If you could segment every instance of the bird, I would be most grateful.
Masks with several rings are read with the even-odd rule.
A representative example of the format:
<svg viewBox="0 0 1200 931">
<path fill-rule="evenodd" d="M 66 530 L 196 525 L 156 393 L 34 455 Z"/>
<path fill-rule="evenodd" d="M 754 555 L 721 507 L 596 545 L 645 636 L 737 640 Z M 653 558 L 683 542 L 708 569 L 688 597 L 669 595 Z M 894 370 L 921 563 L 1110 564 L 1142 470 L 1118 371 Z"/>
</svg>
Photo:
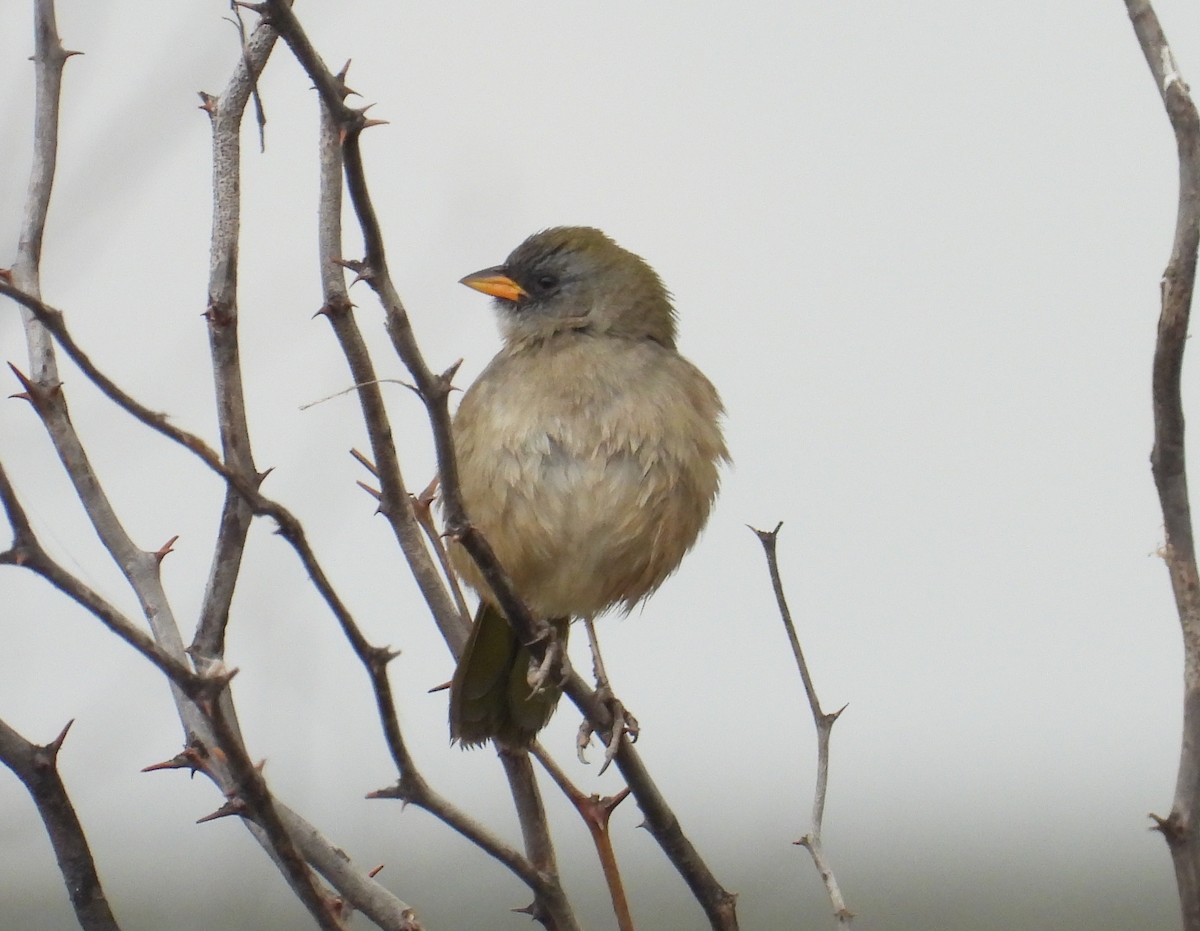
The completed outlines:
<svg viewBox="0 0 1200 931">
<path fill-rule="evenodd" d="M 544 229 L 526 238 L 503 263 L 465 276 L 460 283 L 492 297 L 504 345 L 463 395 L 452 422 L 462 500 L 469 522 L 482 533 L 533 615 L 550 623 L 564 647 L 571 619 L 590 620 L 613 607 L 627 614 L 673 574 L 704 528 L 718 493 L 721 468 L 730 459 L 722 433 L 723 405 L 715 387 L 676 347 L 676 314 L 670 293 L 650 265 L 596 228 L 567 226 Z M 520 643 L 475 564 L 460 544 L 451 542 L 449 555 L 456 574 L 480 596 L 480 604 L 450 686 L 450 739 L 468 748 L 494 740 L 503 747 L 526 748 L 550 719 L 561 694 L 561 683 L 538 681 L 529 651 Z"/>
</svg>

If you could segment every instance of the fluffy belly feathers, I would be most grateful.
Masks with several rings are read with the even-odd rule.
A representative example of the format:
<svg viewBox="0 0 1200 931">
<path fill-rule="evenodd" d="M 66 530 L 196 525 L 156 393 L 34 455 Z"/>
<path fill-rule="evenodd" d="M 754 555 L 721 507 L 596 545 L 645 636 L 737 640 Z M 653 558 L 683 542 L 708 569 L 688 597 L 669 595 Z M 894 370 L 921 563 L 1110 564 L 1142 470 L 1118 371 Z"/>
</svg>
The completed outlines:
<svg viewBox="0 0 1200 931">
<path fill-rule="evenodd" d="M 558 366 L 566 390 L 554 396 L 528 393 L 529 375 L 518 352 L 495 359 L 486 392 L 467 391 L 454 422 L 462 489 L 469 517 L 484 534 L 531 609 L 542 617 L 591 616 L 619 603 L 626 611 L 653 591 L 676 568 L 707 519 L 718 485 L 718 464 L 726 455 L 717 424 L 721 404 L 708 381 L 694 379 L 691 364 L 653 344 L 632 344 L 620 358 L 609 358 L 603 370 L 590 370 L 577 346 L 568 344 L 549 361 Z M 490 596 L 468 555 L 455 545 L 450 554 L 457 572 L 486 599 Z M 646 389 L 633 398 L 623 388 L 634 374 Z M 543 351 L 537 362 L 543 368 L 548 361 Z"/>
</svg>

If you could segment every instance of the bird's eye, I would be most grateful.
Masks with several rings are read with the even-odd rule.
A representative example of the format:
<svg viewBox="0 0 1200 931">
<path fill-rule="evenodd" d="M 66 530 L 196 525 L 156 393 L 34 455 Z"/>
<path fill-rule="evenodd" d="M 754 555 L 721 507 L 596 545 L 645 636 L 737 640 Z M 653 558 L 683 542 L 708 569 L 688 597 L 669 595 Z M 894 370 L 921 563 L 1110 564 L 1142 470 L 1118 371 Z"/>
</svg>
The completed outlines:
<svg viewBox="0 0 1200 931">
<path fill-rule="evenodd" d="M 559 280 L 557 276 L 550 274 L 543 274 L 536 279 L 536 283 L 539 289 L 545 291 L 553 289 L 559 284 Z"/>
</svg>

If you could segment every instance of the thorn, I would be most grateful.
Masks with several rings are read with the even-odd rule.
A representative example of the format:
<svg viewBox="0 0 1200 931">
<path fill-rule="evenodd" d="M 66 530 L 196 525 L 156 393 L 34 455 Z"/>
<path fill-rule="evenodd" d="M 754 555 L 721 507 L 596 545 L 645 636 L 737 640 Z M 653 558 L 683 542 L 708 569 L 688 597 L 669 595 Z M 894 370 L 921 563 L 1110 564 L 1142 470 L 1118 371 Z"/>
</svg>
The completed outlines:
<svg viewBox="0 0 1200 931">
<path fill-rule="evenodd" d="M 9 361 L 8 366 L 25 389 L 21 394 L 9 396 L 15 398 L 22 398 L 28 400 L 32 403 L 34 399 L 35 386 L 26 375 L 13 364 Z"/>
<path fill-rule="evenodd" d="M 407 800 L 398 782 L 397 784 L 383 789 L 370 791 L 364 798 L 372 800 L 383 799 L 398 799 L 407 804 Z"/>
<path fill-rule="evenodd" d="M 174 551 L 173 544 L 179 539 L 179 535 L 175 535 L 167 541 L 156 551 L 152 554 L 157 563 L 161 564 L 166 555 Z"/>
<path fill-rule="evenodd" d="M 531 903 L 527 906 L 509 909 L 512 913 L 523 914 L 530 916 L 532 919 L 535 915 L 535 911 L 536 907 L 535 903 Z"/>
<path fill-rule="evenodd" d="M 377 666 L 382 668 L 395 659 L 400 656 L 402 651 L 388 647 L 367 647 L 367 660 L 373 667 Z"/>
<path fill-rule="evenodd" d="M 10 268 L 0 268 L 0 278 L 10 284 L 13 284 L 13 276 Z"/>
<path fill-rule="evenodd" d="M 53 755 L 57 755 L 66 737 L 68 732 L 74 723 L 74 719 L 70 719 L 64 726 L 57 736 L 50 744 L 46 745 L 45 749 L 50 750 Z"/>
<path fill-rule="evenodd" d="M 460 358 L 449 367 L 446 371 L 442 373 L 441 378 L 446 384 L 450 384 L 459 369 L 463 363 L 464 359 Z"/>
<path fill-rule="evenodd" d="M 435 686 L 427 690 L 427 694 L 433 694 L 450 688 L 452 684 L 452 680 L 448 680 L 445 682 Z"/>
<path fill-rule="evenodd" d="M 370 870 L 369 870 L 367 874 L 369 878 L 375 878 L 384 868 L 385 864 L 379 864 L 379 865 Z"/>
<path fill-rule="evenodd" d="M 765 545 L 774 543 L 783 525 L 783 521 L 779 521 L 773 530 L 766 531 L 756 528 L 752 525 L 748 524 L 744 525 L 749 529 L 757 536 L 761 543 Z"/>
<path fill-rule="evenodd" d="M 349 454 L 373 475 L 378 478 L 379 474 L 378 469 L 372 461 L 360 451 L 352 448 Z"/>
<path fill-rule="evenodd" d="M 372 119 L 364 121 L 362 125 L 362 129 L 372 128 L 378 126 L 389 125 L 390 121 L 379 119 Z"/>
<path fill-rule="evenodd" d="M 260 487 L 269 475 L 273 473 L 276 467 L 269 467 L 261 472 L 256 474 L 255 479 L 255 483 L 256 487 Z"/>
<path fill-rule="evenodd" d="M 601 804 L 605 806 L 611 813 L 626 798 L 631 794 L 631 789 L 627 786 L 614 796 L 610 796 L 601 800 Z"/>
<path fill-rule="evenodd" d="M 30 556 L 24 547 L 17 547 L 14 542 L 14 547 L 6 551 L 2 555 L 6 558 L 11 558 L 11 564 L 19 568 L 24 566 L 30 561 Z"/>
<path fill-rule="evenodd" d="M 217 810 L 196 820 L 195 824 L 200 824 L 216 820 L 221 818 L 235 816 L 244 816 L 247 810 L 244 802 L 239 798 L 231 798 Z"/>
<path fill-rule="evenodd" d="M 199 92 L 202 103 L 198 108 L 214 116 L 217 112 L 218 98 L 205 92 Z"/>
<path fill-rule="evenodd" d="M 381 491 L 369 485 L 362 481 L 356 481 L 356 484 L 363 490 L 373 497 L 378 502 L 382 502 L 382 495 Z"/>
<path fill-rule="evenodd" d="M 227 327 L 235 321 L 235 313 L 233 305 L 224 305 L 220 303 L 210 301 L 205 310 L 201 315 L 212 327 Z"/>
<path fill-rule="evenodd" d="M 846 703 L 836 711 L 825 716 L 829 725 L 831 725 L 837 721 L 845 710 L 848 708 L 849 703 Z"/>
<path fill-rule="evenodd" d="M 77 56 L 81 56 L 85 54 L 84 52 L 76 50 L 64 50 L 64 61 L 69 58 Z"/>
<path fill-rule="evenodd" d="M 186 751 L 168 760 L 157 763 L 151 764 L 142 768 L 139 772 L 146 773 L 174 769 L 189 769 L 193 772 L 200 768 L 197 762 Z"/>
</svg>

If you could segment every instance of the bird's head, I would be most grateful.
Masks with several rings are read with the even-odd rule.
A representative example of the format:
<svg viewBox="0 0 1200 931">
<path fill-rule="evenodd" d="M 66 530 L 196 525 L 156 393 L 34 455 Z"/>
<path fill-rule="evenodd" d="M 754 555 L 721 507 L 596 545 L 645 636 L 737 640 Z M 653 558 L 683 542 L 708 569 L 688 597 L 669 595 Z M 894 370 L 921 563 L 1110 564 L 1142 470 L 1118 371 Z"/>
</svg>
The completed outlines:
<svg viewBox="0 0 1200 931">
<path fill-rule="evenodd" d="M 651 339 L 673 349 L 675 340 L 675 315 L 670 296 L 656 272 L 638 256 L 624 249 L 599 230 L 585 227 L 557 227 L 531 235 L 509 255 L 502 265 L 478 271 L 461 279 L 462 284 L 494 297 L 506 342 L 517 343 L 545 338 L 561 331 L 578 330 L 624 338 Z"/>
</svg>

